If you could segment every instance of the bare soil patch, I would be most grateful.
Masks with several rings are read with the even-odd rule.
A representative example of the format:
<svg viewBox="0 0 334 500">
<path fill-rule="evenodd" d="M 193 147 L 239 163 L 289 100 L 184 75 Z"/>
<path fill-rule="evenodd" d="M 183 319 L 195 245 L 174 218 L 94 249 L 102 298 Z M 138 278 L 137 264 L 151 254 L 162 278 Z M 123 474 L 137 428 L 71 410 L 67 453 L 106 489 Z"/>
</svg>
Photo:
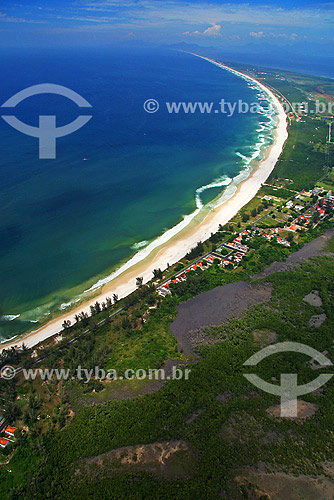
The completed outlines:
<svg viewBox="0 0 334 500">
<path fill-rule="evenodd" d="M 318 315 L 314 315 L 310 318 L 309 322 L 309 326 L 312 328 L 318 328 L 324 323 L 327 318 L 327 315 L 325 313 Z"/>
<path fill-rule="evenodd" d="M 333 500 L 334 496 L 334 481 L 324 476 L 318 476 L 314 477 L 305 475 L 296 476 L 280 473 L 267 474 L 254 473 L 236 477 L 236 481 L 239 490 L 247 491 L 249 500 Z"/>
<path fill-rule="evenodd" d="M 310 305 L 314 307 L 321 307 L 323 303 L 318 290 L 312 290 L 309 294 L 304 297 L 303 300 L 304 301 Z"/>
<path fill-rule="evenodd" d="M 285 262 L 275 262 L 269 266 L 264 271 L 253 276 L 253 280 L 266 277 L 275 272 L 282 271 L 287 271 L 303 262 L 303 260 L 308 259 L 315 257 L 319 255 L 334 255 L 329 252 L 323 252 L 334 234 L 334 229 L 327 229 L 323 235 L 307 243 L 298 251 L 293 253 L 287 258 Z"/>
<path fill-rule="evenodd" d="M 75 463 L 74 466 L 76 476 L 88 477 L 91 479 L 95 479 L 109 475 L 116 472 L 140 472 L 145 471 L 168 480 L 183 478 L 191 476 L 195 473 L 197 466 L 197 459 L 185 441 L 181 440 L 174 440 L 176 441 L 157 442 L 150 444 L 140 444 L 133 446 L 127 446 L 112 450 L 107 452 Z"/>
<path fill-rule="evenodd" d="M 301 400 L 297 400 L 297 417 L 281 417 L 281 405 L 273 406 L 267 409 L 268 414 L 273 417 L 278 418 L 289 419 L 300 420 L 304 420 L 313 416 L 316 412 L 318 408 L 317 405 Z"/>
<path fill-rule="evenodd" d="M 176 337 L 179 342 L 179 347 L 187 355 L 193 354 L 193 347 L 199 344 L 198 340 L 199 334 L 195 331 L 205 327 L 221 325 L 232 317 L 238 317 L 251 306 L 263 302 L 269 301 L 271 297 L 271 288 L 270 284 L 260 284 L 256 285 L 243 281 L 225 285 L 200 294 L 178 306 L 178 315 L 170 326 L 171 333 Z"/>
<path fill-rule="evenodd" d="M 278 335 L 274 332 L 267 330 L 254 330 L 253 332 L 254 340 L 262 345 L 272 344 L 273 343 L 277 342 L 278 338 Z"/>
</svg>

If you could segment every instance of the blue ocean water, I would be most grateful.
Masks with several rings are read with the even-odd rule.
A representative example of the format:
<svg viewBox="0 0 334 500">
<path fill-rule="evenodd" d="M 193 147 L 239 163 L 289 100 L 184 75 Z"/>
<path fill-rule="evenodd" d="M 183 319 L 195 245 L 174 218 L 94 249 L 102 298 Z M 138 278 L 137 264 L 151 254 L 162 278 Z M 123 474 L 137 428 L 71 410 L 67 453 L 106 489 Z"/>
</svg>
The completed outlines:
<svg viewBox="0 0 334 500">
<path fill-rule="evenodd" d="M 91 110 L 80 109 L 65 98 L 49 94 L 31 97 L 18 105 L 13 114 L 26 123 L 38 126 L 38 115 L 57 115 L 57 126 L 65 125 L 81 114 L 93 114 L 91 121 L 74 134 L 57 139 L 57 156 L 55 160 L 38 160 L 38 139 L 17 132 L 0 119 L 1 154 L 0 161 L 0 309 L 2 315 L 0 334 L 4 339 L 36 326 L 31 322 L 39 322 L 133 255 L 136 250 L 179 222 L 196 208 L 196 190 L 202 203 L 208 203 L 224 188 L 198 189 L 218 179 L 229 181 L 245 167 L 261 141 L 269 143 L 271 118 L 266 113 L 225 115 L 220 113 L 168 113 L 164 102 L 214 102 L 217 109 L 222 98 L 228 101 L 263 102 L 263 95 L 244 80 L 207 62 L 191 55 L 171 50 L 152 51 L 129 49 L 121 51 L 67 52 L 51 51 L 39 53 L 24 51 L 0 54 L 3 76 L 0 88 L 0 104 L 19 91 L 34 84 L 54 83 L 68 87 L 83 96 L 92 106 Z M 152 97 L 160 103 L 159 111 L 151 114 L 144 112 L 143 103 Z"/>
</svg>

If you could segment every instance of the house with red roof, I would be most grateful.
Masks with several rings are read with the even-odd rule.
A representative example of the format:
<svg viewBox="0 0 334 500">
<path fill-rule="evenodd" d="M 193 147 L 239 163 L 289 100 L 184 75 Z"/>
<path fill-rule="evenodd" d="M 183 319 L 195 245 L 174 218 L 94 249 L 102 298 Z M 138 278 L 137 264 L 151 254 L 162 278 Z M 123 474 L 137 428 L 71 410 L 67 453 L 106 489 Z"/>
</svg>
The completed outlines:
<svg viewBox="0 0 334 500">
<path fill-rule="evenodd" d="M 277 241 L 278 243 L 287 247 L 290 247 L 290 241 L 289 243 L 286 239 L 279 237 L 277 237 Z"/>
<path fill-rule="evenodd" d="M 14 437 L 14 434 L 16 430 L 16 428 L 9 426 L 8 425 L 5 429 L 5 433 L 12 437 Z"/>
<path fill-rule="evenodd" d="M 0 447 L 4 448 L 9 444 L 9 440 L 4 438 L 0 437 Z"/>
</svg>

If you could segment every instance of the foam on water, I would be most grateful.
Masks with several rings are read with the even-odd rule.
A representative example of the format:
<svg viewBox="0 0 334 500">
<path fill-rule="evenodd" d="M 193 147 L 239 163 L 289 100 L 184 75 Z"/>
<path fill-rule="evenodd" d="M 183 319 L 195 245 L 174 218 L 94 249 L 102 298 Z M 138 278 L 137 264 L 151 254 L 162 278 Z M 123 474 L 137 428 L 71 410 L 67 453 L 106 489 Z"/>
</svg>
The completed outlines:
<svg viewBox="0 0 334 500">
<path fill-rule="evenodd" d="M 198 209 L 202 208 L 204 206 L 200 196 L 203 192 L 209 189 L 214 188 L 226 186 L 233 180 L 224 174 L 223 176 L 206 185 L 204 185 L 197 189 L 195 193 L 195 197 L 196 205 Z"/>
<path fill-rule="evenodd" d="M 18 318 L 19 316 L 20 318 L 20 314 L 12 315 L 8 314 L 10 315 L 4 315 L 0 317 L 0 320 L 3 321 L 12 321 Z"/>
<path fill-rule="evenodd" d="M 145 240 L 144 240 L 142 241 L 141 241 L 132 245 L 131 248 L 133 250 L 138 250 L 148 245 L 149 242 Z"/>
<path fill-rule="evenodd" d="M 71 306 L 71 305 L 80 301 L 80 298 L 77 298 L 73 300 L 66 303 L 62 303 L 59 307 L 59 310 L 63 310 Z"/>
</svg>

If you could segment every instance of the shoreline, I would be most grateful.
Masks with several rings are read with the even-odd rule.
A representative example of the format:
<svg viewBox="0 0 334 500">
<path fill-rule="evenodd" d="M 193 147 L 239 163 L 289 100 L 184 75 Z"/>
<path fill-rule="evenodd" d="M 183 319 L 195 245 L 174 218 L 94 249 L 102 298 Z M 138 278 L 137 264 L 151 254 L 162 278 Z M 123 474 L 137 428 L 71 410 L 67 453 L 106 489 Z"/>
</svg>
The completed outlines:
<svg viewBox="0 0 334 500">
<path fill-rule="evenodd" d="M 0 346 L 0 352 L 4 349 L 24 344 L 30 348 L 52 336 L 58 334 L 62 329 L 62 323 L 66 320 L 74 321 L 74 315 L 82 311 L 90 313 L 90 305 L 97 300 L 101 302 L 113 293 L 117 293 L 120 299 L 127 296 L 136 289 L 135 281 L 137 276 L 142 276 L 145 283 L 151 280 L 153 269 L 161 268 L 163 270 L 167 269 L 167 264 L 172 265 L 179 261 L 186 253 L 200 241 L 206 240 L 212 233 L 217 231 L 219 224 L 225 224 L 245 205 L 253 198 L 272 172 L 282 151 L 288 135 L 287 128 L 287 117 L 280 102 L 270 89 L 255 79 L 232 68 L 206 57 L 191 53 L 191 55 L 201 58 L 254 84 L 267 94 L 270 100 L 274 105 L 277 112 L 277 122 L 274 141 L 265 152 L 265 156 L 243 181 L 239 183 L 231 197 L 212 209 L 206 207 L 196 210 L 187 216 L 178 224 L 164 233 L 145 248 L 137 253 L 127 262 L 112 274 L 99 281 L 85 292 L 100 290 L 98 295 L 88 298 L 66 313 L 62 313 L 57 317 L 51 320 L 37 330 L 3 341 Z"/>
</svg>

